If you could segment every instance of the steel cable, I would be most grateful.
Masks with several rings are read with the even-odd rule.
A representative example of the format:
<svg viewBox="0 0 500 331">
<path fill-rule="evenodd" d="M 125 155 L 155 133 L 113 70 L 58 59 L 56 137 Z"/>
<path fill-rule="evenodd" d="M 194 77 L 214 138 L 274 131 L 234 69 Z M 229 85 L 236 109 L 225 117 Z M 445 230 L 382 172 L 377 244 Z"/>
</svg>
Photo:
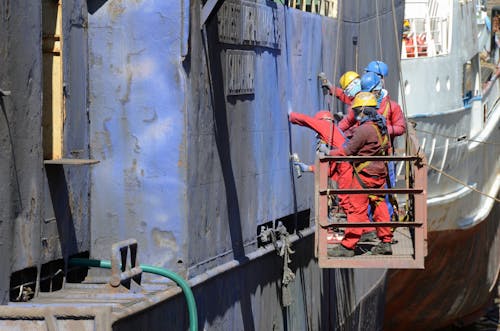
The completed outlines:
<svg viewBox="0 0 500 331">
<path fill-rule="evenodd" d="M 497 198 L 483 192 L 466 183 L 451 175 L 445 172 L 430 164 L 426 164 L 424 165 L 431 169 L 438 172 L 447 177 L 453 181 L 466 187 L 475 192 L 492 199 L 496 201 L 496 202 L 500 202 L 500 199 Z"/>
<path fill-rule="evenodd" d="M 415 131 L 430 134 L 434 136 L 440 136 L 446 138 L 459 140 L 457 141 L 464 141 L 475 142 L 483 144 L 493 145 L 496 146 L 500 146 L 500 143 L 490 142 L 466 138 L 463 136 L 454 136 L 437 133 L 425 130 L 415 128 Z"/>
</svg>

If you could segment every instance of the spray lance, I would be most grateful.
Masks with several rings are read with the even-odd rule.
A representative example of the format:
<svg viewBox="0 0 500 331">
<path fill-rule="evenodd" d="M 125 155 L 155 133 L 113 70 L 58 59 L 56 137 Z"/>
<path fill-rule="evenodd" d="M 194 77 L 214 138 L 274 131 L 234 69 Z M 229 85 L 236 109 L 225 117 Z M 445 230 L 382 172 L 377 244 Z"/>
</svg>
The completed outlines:
<svg viewBox="0 0 500 331">
<path fill-rule="evenodd" d="M 300 161 L 299 157 L 297 153 L 293 153 L 290 157 L 291 160 L 294 164 L 294 168 L 296 172 L 297 176 L 297 178 L 300 178 L 302 175 L 302 171 L 300 167 L 296 162 L 300 162 Z"/>
<path fill-rule="evenodd" d="M 300 162 L 300 159 L 297 153 L 292 153 L 291 144 L 291 136 L 290 138 L 290 161 L 292 162 L 297 175 L 297 178 L 300 178 L 302 175 L 302 171 L 300 167 L 296 162 Z M 290 101 L 288 101 L 287 104 L 287 111 L 289 117 L 291 115 L 292 109 Z"/>
</svg>

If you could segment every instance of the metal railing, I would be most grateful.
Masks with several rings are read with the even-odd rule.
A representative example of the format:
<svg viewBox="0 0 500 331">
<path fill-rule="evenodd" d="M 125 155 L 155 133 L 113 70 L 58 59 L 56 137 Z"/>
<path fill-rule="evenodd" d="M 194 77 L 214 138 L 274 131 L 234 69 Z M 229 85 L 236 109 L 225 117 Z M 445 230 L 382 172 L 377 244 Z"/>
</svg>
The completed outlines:
<svg viewBox="0 0 500 331">
<path fill-rule="evenodd" d="M 316 221 L 315 238 L 315 252 L 320 268 L 414 268 L 419 269 L 424 268 L 424 259 L 427 254 L 427 170 L 425 166 L 425 155 L 419 148 L 418 142 L 413 128 L 409 128 L 410 133 L 408 137 L 408 156 L 332 156 L 320 157 L 316 158 L 315 185 L 315 217 Z M 378 256 L 364 254 L 351 257 L 329 257 L 327 253 L 328 243 L 328 229 L 350 228 L 351 227 L 390 227 L 394 229 L 400 227 L 407 227 L 411 237 L 411 253 Z M 407 196 L 405 207 L 406 213 L 400 222 L 329 222 L 328 215 L 329 211 L 328 202 L 329 196 L 339 194 L 402 194 Z M 331 162 L 337 162 L 370 161 L 368 160 L 387 161 L 404 161 L 407 165 L 404 187 L 377 189 L 330 189 L 328 185 Z"/>
</svg>

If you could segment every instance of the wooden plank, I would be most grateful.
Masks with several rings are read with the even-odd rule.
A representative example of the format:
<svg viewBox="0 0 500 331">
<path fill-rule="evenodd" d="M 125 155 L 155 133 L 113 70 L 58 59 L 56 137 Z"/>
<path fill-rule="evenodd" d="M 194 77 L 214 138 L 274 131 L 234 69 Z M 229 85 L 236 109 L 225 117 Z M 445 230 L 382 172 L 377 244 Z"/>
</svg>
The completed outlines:
<svg viewBox="0 0 500 331">
<path fill-rule="evenodd" d="M 44 159 L 61 159 L 63 154 L 64 115 L 63 76 L 62 37 L 62 6 L 60 2 L 56 2 L 52 0 L 44 0 L 42 3 L 42 33 L 43 37 L 42 44 L 43 54 L 43 98 L 42 111 L 43 151 Z"/>
</svg>

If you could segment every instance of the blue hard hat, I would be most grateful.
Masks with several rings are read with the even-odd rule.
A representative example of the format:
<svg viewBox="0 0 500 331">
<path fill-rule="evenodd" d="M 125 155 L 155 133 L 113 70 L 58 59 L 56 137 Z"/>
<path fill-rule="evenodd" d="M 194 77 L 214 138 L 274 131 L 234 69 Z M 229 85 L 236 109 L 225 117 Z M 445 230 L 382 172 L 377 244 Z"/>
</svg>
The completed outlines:
<svg viewBox="0 0 500 331">
<path fill-rule="evenodd" d="M 364 68 L 365 72 L 373 72 L 384 77 L 388 75 L 388 65 L 381 61 L 372 61 Z"/>
<path fill-rule="evenodd" d="M 373 72 L 366 72 L 361 78 L 361 90 L 364 92 L 371 92 L 374 90 L 380 89 L 382 88 L 381 79 L 379 75 Z"/>
</svg>

